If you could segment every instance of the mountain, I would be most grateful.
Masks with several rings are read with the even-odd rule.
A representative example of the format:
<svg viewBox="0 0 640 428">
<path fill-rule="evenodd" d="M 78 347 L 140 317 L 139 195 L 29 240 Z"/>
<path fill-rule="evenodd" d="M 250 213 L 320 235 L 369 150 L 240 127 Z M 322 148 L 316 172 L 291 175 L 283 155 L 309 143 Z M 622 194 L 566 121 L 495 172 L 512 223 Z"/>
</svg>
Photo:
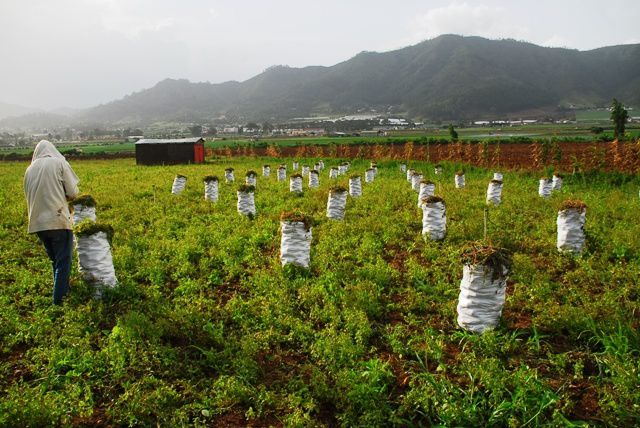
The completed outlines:
<svg viewBox="0 0 640 428">
<path fill-rule="evenodd" d="M 301 68 L 275 66 L 246 81 L 215 84 L 167 79 L 150 88 L 127 96 L 122 99 L 89 109 L 75 116 L 80 122 L 143 126 L 157 121 L 209 121 L 222 116 L 230 120 L 247 121 L 280 120 L 313 115 L 347 114 L 374 109 L 378 112 L 401 112 L 418 119 L 486 119 L 502 117 L 534 117 L 559 114 L 566 108 L 607 106 L 614 96 L 629 105 L 640 105 L 640 44 L 613 46 L 587 51 L 542 47 L 523 42 L 445 35 L 405 48 L 388 52 L 363 52 L 348 60 L 330 67 L 317 66 Z"/>
<path fill-rule="evenodd" d="M 40 110 L 32 108 L 0 102 L 0 119 L 8 117 L 14 117 L 32 113 L 39 111 Z"/>
</svg>

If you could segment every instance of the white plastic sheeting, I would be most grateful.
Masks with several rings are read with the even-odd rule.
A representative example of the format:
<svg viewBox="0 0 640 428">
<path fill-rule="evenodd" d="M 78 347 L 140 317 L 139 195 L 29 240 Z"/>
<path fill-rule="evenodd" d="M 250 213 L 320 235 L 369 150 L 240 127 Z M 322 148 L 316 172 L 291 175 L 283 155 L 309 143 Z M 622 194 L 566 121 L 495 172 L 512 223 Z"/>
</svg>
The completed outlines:
<svg viewBox="0 0 640 428">
<path fill-rule="evenodd" d="M 443 202 L 438 201 L 436 202 L 426 202 L 422 204 L 423 216 L 422 222 L 423 226 L 422 231 L 423 237 L 436 241 L 444 239 L 446 234 L 446 208 Z"/>
<path fill-rule="evenodd" d="M 73 223 L 77 225 L 83 220 L 88 219 L 94 222 L 96 221 L 96 206 L 86 206 L 82 204 L 73 204 Z"/>
<path fill-rule="evenodd" d="M 213 202 L 217 202 L 219 197 L 218 182 L 217 180 L 209 180 L 204 182 L 204 196 L 205 200 Z"/>
<path fill-rule="evenodd" d="M 333 219 L 339 220 L 343 220 L 345 215 L 347 196 L 347 191 L 343 192 L 331 191 L 328 196 L 327 211 L 327 217 Z"/>
<path fill-rule="evenodd" d="M 303 222 L 297 222 L 281 221 L 281 246 L 280 257 L 282 265 L 290 264 L 294 264 L 305 268 L 309 268 L 310 258 L 310 251 L 312 239 L 312 232 L 310 227 L 308 231 Z"/>
<path fill-rule="evenodd" d="M 558 212 L 557 221 L 557 247 L 558 251 L 579 254 L 583 251 L 585 240 L 584 226 L 586 218 L 586 209 L 569 208 Z"/>
<path fill-rule="evenodd" d="M 501 199 L 502 189 L 503 185 L 501 181 L 492 180 L 488 186 L 486 199 L 487 203 L 491 203 L 494 205 L 498 205 L 501 203 Z"/>
<path fill-rule="evenodd" d="M 404 173 L 407 171 L 407 165 L 403 163 L 401 163 L 399 167 L 400 167 L 400 171 Z"/>
<path fill-rule="evenodd" d="M 247 192 L 237 191 L 237 210 L 239 214 L 246 215 L 255 215 L 256 211 L 254 197 L 254 192 Z"/>
<path fill-rule="evenodd" d="M 333 166 L 330 170 L 329 175 L 330 178 L 337 178 L 338 176 L 338 168 L 334 167 Z"/>
<path fill-rule="evenodd" d="M 544 178 L 543 178 L 539 180 L 539 184 L 538 193 L 540 197 L 547 198 L 551 196 L 552 190 L 552 181 L 548 179 Z"/>
<path fill-rule="evenodd" d="M 83 279 L 92 283 L 95 287 L 94 298 L 100 298 L 105 287 L 114 288 L 117 284 L 117 279 L 115 273 L 110 245 L 107 236 L 105 232 L 100 231 L 88 236 L 76 236 L 76 245 L 79 263 L 79 271 Z"/>
<path fill-rule="evenodd" d="M 502 181 L 503 181 L 503 174 L 499 172 L 494 172 L 493 176 L 493 180 Z"/>
<path fill-rule="evenodd" d="M 303 181 L 302 177 L 298 176 L 291 176 L 289 186 L 290 192 L 302 193 L 303 191 Z"/>
<path fill-rule="evenodd" d="M 266 166 L 266 165 L 262 167 L 262 171 L 263 177 L 268 178 L 270 175 L 270 166 Z"/>
<path fill-rule="evenodd" d="M 245 176 L 245 182 L 247 185 L 256 186 L 257 179 L 256 175 L 252 175 L 254 174 Z"/>
<path fill-rule="evenodd" d="M 277 170 L 277 181 L 284 181 L 286 178 L 286 168 L 282 167 L 279 167 Z"/>
<path fill-rule="evenodd" d="M 309 187 L 311 188 L 315 188 L 319 187 L 319 173 L 315 170 L 313 170 L 309 172 Z"/>
<path fill-rule="evenodd" d="M 458 317 L 457 322 L 463 329 L 477 333 L 482 333 L 487 330 L 493 329 L 497 326 L 504 306 L 507 276 L 508 270 L 502 265 L 502 271 L 497 276 L 492 267 L 484 265 L 464 265 L 457 308 Z"/>
<path fill-rule="evenodd" d="M 412 182 L 411 180 L 413 190 L 419 193 L 420 183 L 423 179 L 423 175 L 419 173 L 414 173 L 412 176 Z"/>
<path fill-rule="evenodd" d="M 375 177 L 375 170 L 372 168 L 370 168 L 366 170 L 365 175 L 365 181 L 366 183 L 370 183 L 374 181 Z"/>
<path fill-rule="evenodd" d="M 362 190 L 361 177 L 359 176 L 357 177 L 351 177 L 349 180 L 349 194 L 353 197 L 357 197 L 361 196 L 362 192 Z"/>
<path fill-rule="evenodd" d="M 225 170 L 225 179 L 226 183 L 230 183 L 234 182 L 235 178 L 234 177 L 234 171 L 232 170 Z"/>
<path fill-rule="evenodd" d="M 187 179 L 186 177 L 182 176 L 176 176 L 173 182 L 172 187 L 171 193 L 175 195 L 178 195 L 183 192 L 184 189 L 186 185 Z"/>
<path fill-rule="evenodd" d="M 563 178 L 559 176 L 555 175 L 553 175 L 552 182 L 552 189 L 553 191 L 557 191 L 561 190 L 563 182 Z"/>
<path fill-rule="evenodd" d="M 307 176 L 310 170 L 310 168 L 308 166 L 304 165 L 302 167 L 301 173 L 303 177 Z"/>
<path fill-rule="evenodd" d="M 465 186 L 465 175 L 463 174 L 456 174 L 454 179 L 455 181 L 455 187 L 458 188 L 464 188 Z"/>
<path fill-rule="evenodd" d="M 422 200 L 428 197 L 429 196 L 433 196 L 435 193 L 435 184 L 430 182 L 428 183 L 423 181 L 420 184 L 417 204 L 418 208 L 422 208 Z"/>
</svg>

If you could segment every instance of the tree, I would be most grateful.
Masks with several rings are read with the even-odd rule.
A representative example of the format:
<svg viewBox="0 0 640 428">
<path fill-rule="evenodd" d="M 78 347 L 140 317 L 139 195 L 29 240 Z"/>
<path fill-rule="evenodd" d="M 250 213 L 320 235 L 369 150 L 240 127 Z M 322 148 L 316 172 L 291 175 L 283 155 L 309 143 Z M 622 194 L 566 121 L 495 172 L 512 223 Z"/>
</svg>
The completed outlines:
<svg viewBox="0 0 640 428">
<path fill-rule="evenodd" d="M 610 118 L 613 123 L 614 127 L 614 139 L 624 139 L 625 126 L 627 121 L 629 117 L 628 112 L 624 107 L 618 100 L 614 98 L 610 109 L 611 113 Z"/>
<path fill-rule="evenodd" d="M 458 134 L 456 130 L 454 128 L 453 124 L 449 124 L 448 129 L 452 141 L 457 141 L 458 139 Z"/>
</svg>

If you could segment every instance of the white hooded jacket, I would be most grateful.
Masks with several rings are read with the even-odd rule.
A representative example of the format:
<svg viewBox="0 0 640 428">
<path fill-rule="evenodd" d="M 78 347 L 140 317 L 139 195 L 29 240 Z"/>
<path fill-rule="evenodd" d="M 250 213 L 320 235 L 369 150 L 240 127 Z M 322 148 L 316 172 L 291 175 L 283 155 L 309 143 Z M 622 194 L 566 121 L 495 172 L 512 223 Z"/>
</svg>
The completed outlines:
<svg viewBox="0 0 640 428">
<path fill-rule="evenodd" d="M 62 154 L 48 141 L 42 140 L 37 145 L 34 151 L 31 165 L 27 168 L 24 179 L 24 190 L 28 205 L 29 219 L 28 233 L 33 233 L 44 230 L 67 229 L 72 229 L 73 225 L 68 206 L 67 199 L 73 198 L 78 195 L 78 186 L 79 180 Z"/>
</svg>

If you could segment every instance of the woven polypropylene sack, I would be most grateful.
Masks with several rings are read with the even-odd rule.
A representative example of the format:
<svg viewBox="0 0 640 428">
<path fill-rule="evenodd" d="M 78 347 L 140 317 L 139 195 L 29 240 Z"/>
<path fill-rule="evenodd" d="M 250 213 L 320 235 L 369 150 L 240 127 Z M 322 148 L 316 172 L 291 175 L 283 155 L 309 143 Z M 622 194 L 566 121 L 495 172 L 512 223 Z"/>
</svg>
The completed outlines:
<svg viewBox="0 0 640 428">
<path fill-rule="evenodd" d="M 303 191 L 303 182 L 302 177 L 297 176 L 293 176 L 291 177 L 290 178 L 290 184 L 289 189 L 290 187 L 290 192 L 302 193 Z"/>
<path fill-rule="evenodd" d="M 205 200 L 213 202 L 217 202 L 219 197 L 218 184 L 218 180 L 210 180 L 204 182 L 204 196 Z"/>
<path fill-rule="evenodd" d="M 358 177 L 353 177 L 349 179 L 349 194 L 353 197 L 357 197 L 361 196 L 362 192 L 362 188 L 361 179 L 358 175 Z"/>
<path fill-rule="evenodd" d="M 284 221 L 280 223 L 281 225 L 281 248 L 280 257 L 282 265 L 293 264 L 307 268 L 309 267 L 310 259 L 310 250 L 312 239 L 312 232 L 310 227 L 307 231 L 306 225 L 302 222 L 292 222 Z"/>
<path fill-rule="evenodd" d="M 493 180 L 503 181 L 503 174 L 499 172 L 494 172 L 493 176 Z"/>
<path fill-rule="evenodd" d="M 570 208 L 558 212 L 557 219 L 557 247 L 558 251 L 576 254 L 581 254 L 584 248 L 585 240 L 584 226 L 586 218 L 586 209 L 578 209 Z"/>
<path fill-rule="evenodd" d="M 407 165 L 405 164 L 400 164 L 400 170 L 401 172 L 406 173 L 407 167 Z"/>
<path fill-rule="evenodd" d="M 481 265 L 464 265 L 457 308 L 458 317 L 457 322 L 459 326 L 466 330 L 478 333 L 482 333 L 487 330 L 493 329 L 498 325 L 504 304 L 507 276 L 508 270 L 504 267 L 496 274 L 491 266 Z"/>
<path fill-rule="evenodd" d="M 454 179 L 455 181 L 455 187 L 458 188 L 464 188 L 465 186 L 465 175 L 463 174 L 456 174 Z"/>
<path fill-rule="evenodd" d="M 408 169 L 406 172 L 406 178 L 409 183 L 412 183 L 412 177 L 415 172 L 416 171 L 412 169 Z"/>
<path fill-rule="evenodd" d="M 292 165 L 292 170 L 295 171 L 298 169 L 299 165 L 299 163 L 295 161 L 294 161 Z"/>
<path fill-rule="evenodd" d="M 253 186 L 255 187 L 257 183 L 257 177 L 254 175 L 249 175 L 245 177 L 245 183 L 248 185 Z"/>
<path fill-rule="evenodd" d="M 263 177 L 268 178 L 270 175 L 270 167 L 268 166 L 263 166 L 262 171 Z"/>
<path fill-rule="evenodd" d="M 429 183 L 421 182 L 420 185 L 418 196 L 418 202 L 417 204 L 418 208 L 421 208 L 423 203 L 423 199 L 425 199 L 430 196 L 433 196 L 435 193 L 435 184 L 433 183 Z"/>
<path fill-rule="evenodd" d="M 314 170 L 315 171 L 310 171 L 309 176 L 309 187 L 311 188 L 315 188 L 319 187 L 319 176 L 318 172 Z"/>
<path fill-rule="evenodd" d="M 255 215 L 256 211 L 254 197 L 254 192 L 247 192 L 237 191 L 237 210 L 240 214 L 249 216 L 250 215 Z"/>
<path fill-rule="evenodd" d="M 501 202 L 502 187 L 502 183 L 490 182 L 488 186 L 486 199 L 487 203 L 491 203 L 494 205 L 499 205 Z"/>
<path fill-rule="evenodd" d="M 172 187 L 171 193 L 175 195 L 178 195 L 183 192 L 184 189 L 186 185 L 187 179 L 186 177 L 178 176 L 176 176 L 173 182 Z"/>
<path fill-rule="evenodd" d="M 420 187 L 420 183 L 423 179 L 423 175 L 418 173 L 414 173 L 412 176 L 412 189 L 417 192 L 419 192 Z"/>
<path fill-rule="evenodd" d="M 230 170 L 225 170 L 225 180 L 227 183 L 231 183 L 234 182 L 234 171 Z"/>
<path fill-rule="evenodd" d="M 117 280 L 113 263 L 111 250 L 107 235 L 105 232 L 100 231 L 90 235 L 76 237 L 76 245 L 79 263 L 79 271 L 84 280 L 92 283 L 95 287 L 95 292 L 94 297 L 98 298 L 101 297 L 104 287 L 113 288 L 117 285 Z"/>
<path fill-rule="evenodd" d="M 330 192 L 328 197 L 327 210 L 327 217 L 333 219 L 340 220 L 344 219 L 345 211 L 346 210 L 347 192 Z"/>
<path fill-rule="evenodd" d="M 88 206 L 81 204 L 74 204 L 73 207 L 73 223 L 78 224 L 85 219 L 89 219 L 94 222 L 96 221 L 96 210 L 95 206 Z"/>
<path fill-rule="evenodd" d="M 552 179 L 552 190 L 557 191 L 561 190 L 563 182 L 563 178 L 558 176 L 554 175 Z"/>
<path fill-rule="evenodd" d="M 375 170 L 372 168 L 368 169 L 367 169 L 365 173 L 365 182 L 367 183 L 371 183 L 374 181 L 375 177 Z"/>
<path fill-rule="evenodd" d="M 422 235 L 426 238 L 436 241 L 444 239 L 446 235 L 446 208 L 444 202 L 428 202 L 422 204 L 423 215 L 422 224 L 423 222 Z"/>
<path fill-rule="evenodd" d="M 308 175 L 310 170 L 308 166 L 302 166 L 301 175 L 304 177 Z"/>
<path fill-rule="evenodd" d="M 281 167 L 277 169 L 277 181 L 284 181 L 286 178 L 286 169 Z"/>
<path fill-rule="evenodd" d="M 540 197 L 547 198 L 551 196 L 552 190 L 552 181 L 548 179 L 541 179 L 540 178 L 539 183 L 538 193 Z"/>
<path fill-rule="evenodd" d="M 330 178 L 337 178 L 338 176 L 338 169 L 334 167 L 333 166 L 330 170 L 329 175 Z"/>
</svg>

